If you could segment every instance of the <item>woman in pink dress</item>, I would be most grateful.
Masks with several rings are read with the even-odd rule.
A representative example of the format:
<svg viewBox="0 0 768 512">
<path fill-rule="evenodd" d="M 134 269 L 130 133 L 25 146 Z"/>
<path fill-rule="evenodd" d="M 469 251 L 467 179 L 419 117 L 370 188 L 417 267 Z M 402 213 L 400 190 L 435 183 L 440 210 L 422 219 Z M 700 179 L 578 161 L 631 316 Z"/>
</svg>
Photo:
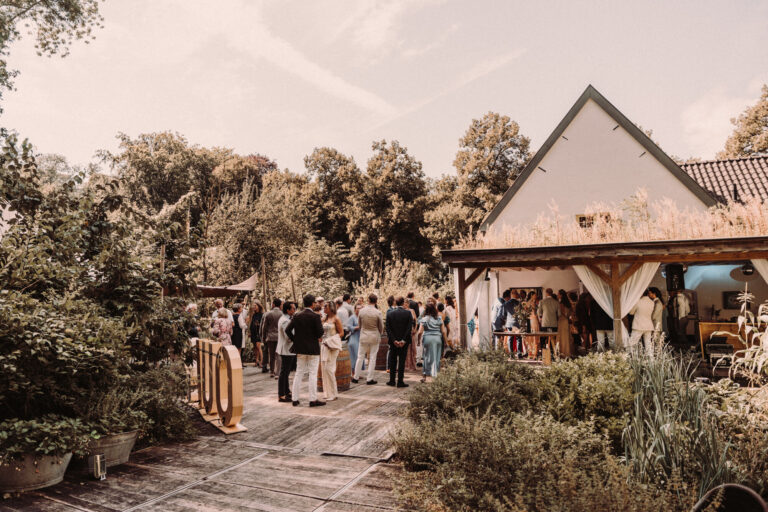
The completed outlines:
<svg viewBox="0 0 768 512">
<path fill-rule="evenodd" d="M 218 310 L 218 317 L 213 321 L 212 334 L 217 337 L 218 341 L 225 345 L 232 345 L 231 339 L 231 335 L 233 331 L 233 327 L 232 322 L 228 319 L 227 310 L 223 307 Z"/>
</svg>

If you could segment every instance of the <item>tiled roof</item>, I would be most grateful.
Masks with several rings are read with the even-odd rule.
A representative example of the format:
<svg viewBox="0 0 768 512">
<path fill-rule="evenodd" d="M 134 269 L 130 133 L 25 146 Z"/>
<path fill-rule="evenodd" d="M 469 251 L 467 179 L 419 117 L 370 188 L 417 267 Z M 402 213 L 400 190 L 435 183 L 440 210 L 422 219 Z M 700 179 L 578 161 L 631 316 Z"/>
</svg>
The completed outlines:
<svg viewBox="0 0 768 512">
<path fill-rule="evenodd" d="M 734 187 L 736 188 L 737 198 L 742 200 L 752 196 L 768 201 L 768 155 L 757 156 L 724 160 L 714 160 L 681 164 L 680 167 L 719 201 L 723 201 L 727 198 L 734 199 Z"/>
</svg>

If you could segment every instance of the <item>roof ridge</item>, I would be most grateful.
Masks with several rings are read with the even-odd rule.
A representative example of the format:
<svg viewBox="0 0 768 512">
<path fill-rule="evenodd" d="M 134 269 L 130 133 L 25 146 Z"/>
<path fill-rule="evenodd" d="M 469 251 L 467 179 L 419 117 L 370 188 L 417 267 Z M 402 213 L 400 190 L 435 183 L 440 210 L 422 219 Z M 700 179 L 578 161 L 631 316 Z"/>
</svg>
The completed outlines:
<svg viewBox="0 0 768 512">
<path fill-rule="evenodd" d="M 768 159 L 768 154 L 757 154 L 743 157 L 739 157 L 722 159 L 713 159 L 696 161 L 684 162 L 678 165 L 682 166 L 687 165 L 695 165 L 711 163 L 718 162 L 723 162 L 744 160 L 757 159 Z"/>
</svg>

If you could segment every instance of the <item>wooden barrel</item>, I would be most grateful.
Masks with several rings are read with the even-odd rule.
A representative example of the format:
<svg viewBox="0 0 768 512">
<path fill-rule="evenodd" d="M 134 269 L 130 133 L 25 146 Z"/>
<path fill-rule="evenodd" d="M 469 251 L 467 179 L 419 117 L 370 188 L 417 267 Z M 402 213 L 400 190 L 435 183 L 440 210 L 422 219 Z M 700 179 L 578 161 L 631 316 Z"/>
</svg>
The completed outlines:
<svg viewBox="0 0 768 512">
<path fill-rule="evenodd" d="M 336 370 L 335 374 L 337 383 L 337 388 L 339 392 L 350 390 L 352 372 L 350 356 L 347 343 L 344 343 L 338 355 L 336 363 Z M 322 360 L 318 369 L 317 385 L 318 391 L 323 391 L 322 382 Z"/>
<path fill-rule="evenodd" d="M 382 371 L 386 370 L 387 364 L 387 356 L 389 348 L 388 341 L 386 334 L 382 334 L 380 343 L 378 351 L 376 357 L 376 365 L 375 369 Z"/>
</svg>

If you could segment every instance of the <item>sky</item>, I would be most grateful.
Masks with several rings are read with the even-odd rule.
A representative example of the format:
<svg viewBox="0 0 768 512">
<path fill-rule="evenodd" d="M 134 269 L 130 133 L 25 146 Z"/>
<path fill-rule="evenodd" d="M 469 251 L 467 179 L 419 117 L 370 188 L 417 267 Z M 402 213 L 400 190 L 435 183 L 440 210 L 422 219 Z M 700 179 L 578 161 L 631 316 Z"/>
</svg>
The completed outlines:
<svg viewBox="0 0 768 512">
<path fill-rule="evenodd" d="M 594 86 L 632 121 L 653 132 L 653 137 L 667 153 L 680 157 L 713 158 L 733 129 L 730 119 L 758 100 L 761 85 L 768 82 L 768 2 L 756 0 L 706 1 L 491 1 L 411 0 L 289 1 L 107 0 L 102 6 L 105 25 L 90 44 L 75 43 L 66 59 L 37 57 L 30 36 L 12 45 L 8 65 L 21 71 L 14 91 L 5 94 L 0 124 L 30 139 L 40 153 L 58 153 L 79 166 L 91 162 L 98 149 L 116 150 L 118 132 L 134 135 L 167 130 L 178 132 L 194 144 L 232 148 L 240 154 L 261 153 L 275 160 L 280 167 L 303 172 L 303 158 L 316 147 L 330 146 L 352 156 L 364 170 L 374 140 L 399 140 L 422 164 L 428 177 L 452 172 L 458 141 L 473 120 L 492 110 L 512 117 L 537 150 L 589 83 Z"/>
</svg>

